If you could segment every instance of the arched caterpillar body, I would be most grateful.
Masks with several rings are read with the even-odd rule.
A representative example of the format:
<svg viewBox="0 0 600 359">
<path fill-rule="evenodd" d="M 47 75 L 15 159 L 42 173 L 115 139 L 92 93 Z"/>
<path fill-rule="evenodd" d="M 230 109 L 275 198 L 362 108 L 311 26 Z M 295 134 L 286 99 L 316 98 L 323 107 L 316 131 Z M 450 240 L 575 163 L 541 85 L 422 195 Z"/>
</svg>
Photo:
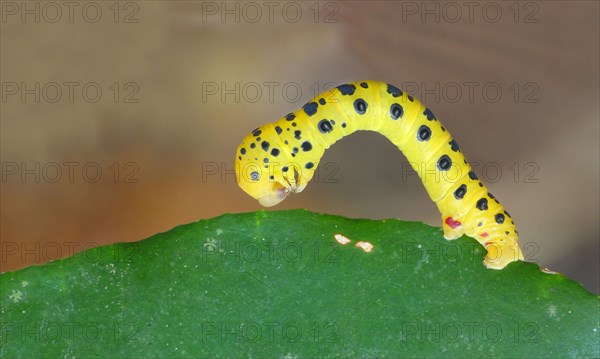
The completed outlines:
<svg viewBox="0 0 600 359">
<path fill-rule="evenodd" d="M 464 234 L 474 238 L 488 250 L 484 263 L 488 268 L 501 269 L 513 261 L 524 260 L 518 242 L 518 233 L 511 217 L 494 196 L 490 193 L 472 170 L 457 144 L 431 111 L 414 98 L 392 85 L 374 81 L 360 81 L 339 86 L 318 96 L 300 109 L 272 123 L 265 124 L 246 136 L 237 151 L 236 175 L 239 186 L 264 206 L 272 206 L 282 201 L 288 194 L 301 192 L 312 177 L 325 150 L 341 138 L 359 130 L 377 131 L 385 136 L 401 150 L 420 177 L 430 197 L 437 205 L 442 215 L 444 237 L 449 240 L 458 238 Z"/>
</svg>

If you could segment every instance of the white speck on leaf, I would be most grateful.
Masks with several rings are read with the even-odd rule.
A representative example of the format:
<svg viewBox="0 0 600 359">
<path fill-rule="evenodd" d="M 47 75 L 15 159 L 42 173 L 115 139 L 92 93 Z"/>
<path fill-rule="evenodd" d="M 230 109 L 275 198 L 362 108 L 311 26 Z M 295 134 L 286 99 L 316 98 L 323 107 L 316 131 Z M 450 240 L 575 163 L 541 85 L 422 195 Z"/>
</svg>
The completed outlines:
<svg viewBox="0 0 600 359">
<path fill-rule="evenodd" d="M 110 274 L 116 274 L 116 269 L 113 263 L 111 263 L 107 265 L 107 268 Z"/>
<path fill-rule="evenodd" d="M 540 269 L 543 273 L 550 274 L 558 274 L 558 272 L 553 271 L 547 268 L 542 268 Z"/>
<path fill-rule="evenodd" d="M 204 242 L 203 246 L 207 251 L 212 252 L 218 249 L 220 244 L 220 241 L 213 239 L 215 238 L 207 238 L 206 242 Z"/>
<path fill-rule="evenodd" d="M 356 243 L 356 247 L 357 247 L 363 250 L 364 252 L 369 253 L 374 250 L 374 246 L 369 242 L 359 241 L 361 242 Z"/>
<path fill-rule="evenodd" d="M 336 241 L 340 244 L 345 245 L 351 242 L 351 240 L 343 235 L 341 234 L 335 234 L 334 237 Z"/>
<path fill-rule="evenodd" d="M 17 303 L 23 299 L 23 293 L 19 290 L 12 290 L 12 292 L 8 299 L 12 300 L 15 303 Z"/>
<path fill-rule="evenodd" d="M 557 316 L 557 307 L 554 305 L 549 305 L 547 309 L 547 313 L 549 317 L 553 318 Z"/>
<path fill-rule="evenodd" d="M 216 234 L 219 235 L 221 235 L 223 232 L 223 230 L 219 228 L 219 229 L 216 230 Z"/>
<path fill-rule="evenodd" d="M 420 260 L 416 265 L 413 272 L 416 273 L 418 273 L 422 268 L 422 263 Z"/>
<path fill-rule="evenodd" d="M 21 285 L 23 288 L 28 286 L 29 285 L 28 281 L 23 281 L 22 280 Z"/>
</svg>

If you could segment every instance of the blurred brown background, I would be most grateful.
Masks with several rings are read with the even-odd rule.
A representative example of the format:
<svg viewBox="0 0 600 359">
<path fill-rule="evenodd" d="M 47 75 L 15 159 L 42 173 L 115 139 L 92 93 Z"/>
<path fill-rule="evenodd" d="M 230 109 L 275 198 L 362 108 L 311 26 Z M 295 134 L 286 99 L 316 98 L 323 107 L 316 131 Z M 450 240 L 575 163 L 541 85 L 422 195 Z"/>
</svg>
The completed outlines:
<svg viewBox="0 0 600 359">
<path fill-rule="evenodd" d="M 599 3 L 592 1 L 472 2 L 366 2 L 212 2 L 174 1 L 72 2 L 1 1 L 1 209 L 2 273 L 57 258 L 95 245 L 138 240 L 178 225 L 226 213 L 258 210 L 260 205 L 237 187 L 232 170 L 236 146 L 248 131 L 294 110 L 333 83 L 370 79 L 387 81 L 411 92 L 429 106 L 451 132 L 478 173 L 514 216 L 527 258 L 574 278 L 598 294 L 599 268 Z M 339 142 L 325 154 L 318 176 L 302 195 L 293 196 L 273 210 L 301 208 L 353 217 L 390 218 L 426 222 L 440 227 L 439 214 L 416 176 L 407 174 L 405 158 L 384 138 L 374 133 L 358 133 Z"/>
</svg>

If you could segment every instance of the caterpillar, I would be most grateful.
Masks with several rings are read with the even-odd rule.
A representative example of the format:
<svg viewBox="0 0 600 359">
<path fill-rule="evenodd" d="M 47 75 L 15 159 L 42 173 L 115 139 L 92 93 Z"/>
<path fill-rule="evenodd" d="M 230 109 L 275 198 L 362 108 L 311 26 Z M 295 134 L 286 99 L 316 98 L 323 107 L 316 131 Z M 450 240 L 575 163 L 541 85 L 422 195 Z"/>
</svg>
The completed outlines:
<svg viewBox="0 0 600 359">
<path fill-rule="evenodd" d="M 512 262 L 524 259 L 518 243 L 518 234 L 513 219 L 496 198 L 488 190 L 469 165 L 457 143 L 432 112 L 415 98 L 390 84 L 374 81 L 359 81 L 338 86 L 317 96 L 298 110 L 285 116 L 274 123 L 269 123 L 257 128 L 245 137 L 237 149 L 235 170 L 238 184 L 245 192 L 267 207 L 280 203 L 290 193 L 298 193 L 304 190 L 314 173 L 325 150 L 342 138 L 359 130 L 375 131 L 385 136 L 404 153 L 412 167 L 419 175 L 431 200 L 435 202 L 441 214 L 444 237 L 448 240 L 456 239 L 465 234 L 475 239 L 488 250 L 483 262 L 487 268 L 501 269 Z"/>
</svg>

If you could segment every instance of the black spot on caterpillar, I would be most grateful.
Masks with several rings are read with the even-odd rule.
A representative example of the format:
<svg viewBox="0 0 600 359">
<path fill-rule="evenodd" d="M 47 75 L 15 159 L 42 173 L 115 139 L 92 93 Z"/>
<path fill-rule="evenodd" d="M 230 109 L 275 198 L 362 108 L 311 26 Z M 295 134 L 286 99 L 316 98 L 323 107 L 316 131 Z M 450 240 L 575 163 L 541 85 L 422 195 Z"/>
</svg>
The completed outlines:
<svg viewBox="0 0 600 359">
<path fill-rule="evenodd" d="M 318 107 L 318 104 L 315 102 L 308 102 L 303 108 L 304 112 L 309 116 L 310 116 L 314 115 L 317 111 Z"/>
<path fill-rule="evenodd" d="M 354 83 L 344 84 L 318 96 L 298 110 L 285 116 L 276 122 L 261 126 L 245 137 L 237 152 L 236 177 L 241 188 L 265 206 L 272 206 L 282 201 L 288 194 L 301 192 L 312 178 L 324 151 L 340 139 L 359 130 L 377 131 L 386 137 L 402 151 L 410 162 L 418 165 L 422 181 L 430 197 L 437 205 L 442 215 L 444 235 L 445 239 L 455 239 L 465 234 L 477 239 L 488 251 L 483 263 L 489 268 L 500 269 L 512 262 L 523 259 L 514 223 L 503 207 L 494 196 L 490 194 L 466 161 L 457 143 L 440 123 L 431 110 L 393 85 L 372 81 L 362 81 Z M 258 163 L 255 158 L 264 158 L 264 163 Z M 290 131 L 290 123 L 299 129 Z M 336 102 L 336 106 L 325 105 Z"/>
<path fill-rule="evenodd" d="M 402 117 L 404 112 L 402 106 L 396 103 L 395 103 L 391 105 L 390 112 L 392 119 L 396 120 Z"/>
</svg>

